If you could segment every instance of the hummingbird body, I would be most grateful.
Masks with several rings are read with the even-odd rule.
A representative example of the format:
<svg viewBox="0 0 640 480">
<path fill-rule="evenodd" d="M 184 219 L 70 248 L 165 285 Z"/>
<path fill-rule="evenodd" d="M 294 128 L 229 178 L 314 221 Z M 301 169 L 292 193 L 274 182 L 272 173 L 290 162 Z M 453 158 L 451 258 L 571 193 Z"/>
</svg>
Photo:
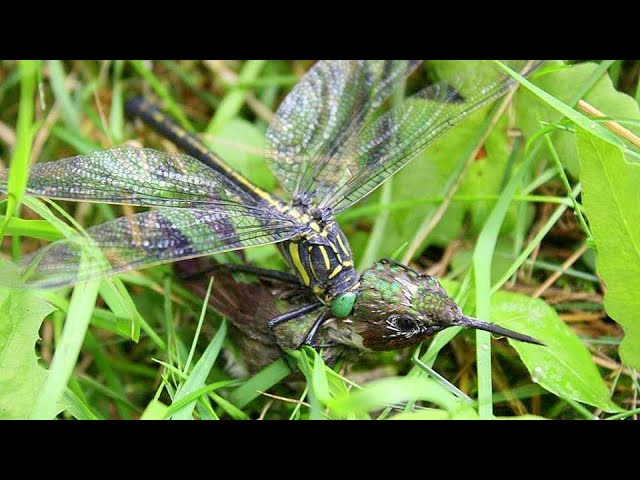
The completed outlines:
<svg viewBox="0 0 640 480">
<path fill-rule="evenodd" d="M 389 350 L 412 346 L 448 327 L 457 326 L 479 329 L 516 339 L 528 343 L 543 344 L 536 339 L 464 315 L 458 306 L 448 295 L 435 277 L 419 273 L 408 267 L 390 260 L 384 259 L 362 273 L 356 305 L 351 315 L 347 318 L 328 322 L 326 326 L 330 331 L 326 335 L 341 344 L 362 350 Z"/>
<path fill-rule="evenodd" d="M 529 343 L 542 344 L 538 340 L 464 315 L 456 304 L 447 294 L 435 277 L 419 273 L 408 267 L 390 260 L 382 259 L 360 275 L 355 307 L 349 316 L 341 318 L 331 315 L 317 332 L 316 345 L 322 347 L 323 360 L 331 366 L 342 354 L 354 359 L 361 351 L 384 351 L 413 346 L 444 329 L 453 326 L 480 329 Z M 306 314 L 295 321 L 280 324 L 270 333 L 268 326 L 269 320 L 279 314 L 297 308 L 309 302 L 313 295 L 302 285 L 293 285 L 266 279 L 255 281 L 238 279 L 223 266 L 214 271 L 216 294 L 209 297 L 210 304 L 228 319 L 233 327 L 230 333 L 240 355 L 234 355 L 235 371 L 244 374 L 257 372 L 279 358 L 284 350 L 294 350 L 303 343 L 307 332 L 316 319 L 313 313 Z M 182 276 L 188 276 L 194 272 L 207 270 L 205 259 L 193 259 L 175 265 Z M 188 288 L 204 298 L 207 283 L 206 279 L 196 277 L 187 281 Z"/>
</svg>

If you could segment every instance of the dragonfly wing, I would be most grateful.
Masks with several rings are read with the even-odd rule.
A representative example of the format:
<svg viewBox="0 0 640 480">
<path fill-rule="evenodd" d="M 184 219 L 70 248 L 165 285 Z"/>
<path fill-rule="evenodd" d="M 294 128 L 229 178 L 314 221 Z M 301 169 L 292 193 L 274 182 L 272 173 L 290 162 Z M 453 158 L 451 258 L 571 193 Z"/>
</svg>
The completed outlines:
<svg viewBox="0 0 640 480">
<path fill-rule="evenodd" d="M 455 78 L 427 87 L 368 124 L 342 144 L 329 162 L 337 166 L 342 165 L 342 173 L 335 183 L 336 187 L 320 203 L 320 207 L 331 207 L 334 213 L 342 211 L 371 192 L 437 139 L 472 113 L 503 95 L 516 82 L 491 61 L 486 61 Z M 529 61 L 505 61 L 511 68 L 527 75 L 543 62 Z"/>
<path fill-rule="evenodd" d="M 267 131 L 267 143 L 272 171 L 294 198 L 304 192 L 315 193 L 316 198 L 321 199 L 336 187 L 340 169 L 330 161 L 339 147 L 364 124 L 378 108 L 403 82 L 406 77 L 419 65 L 419 61 L 396 60 L 390 61 L 360 61 L 320 61 L 311 68 L 283 101 Z"/>
<path fill-rule="evenodd" d="M 297 232 L 297 225 L 287 219 L 270 212 L 257 210 L 241 205 L 206 209 L 160 208 L 120 218 L 98 225 L 87 230 L 87 235 L 77 234 L 44 247 L 25 259 L 23 266 L 23 278 L 28 286 L 48 288 L 73 284 L 77 281 L 189 258 L 281 241 L 293 237 Z"/>
<path fill-rule="evenodd" d="M 27 186 L 27 194 L 55 199 L 146 206 L 177 207 L 205 207 L 230 201 L 234 203 L 251 201 L 241 191 L 230 188 L 220 174 L 188 155 L 163 152 L 150 149 L 124 147 L 100 151 L 50 162 L 37 163 L 31 169 Z M 0 172 L 0 191 L 6 191 L 6 172 Z"/>
</svg>

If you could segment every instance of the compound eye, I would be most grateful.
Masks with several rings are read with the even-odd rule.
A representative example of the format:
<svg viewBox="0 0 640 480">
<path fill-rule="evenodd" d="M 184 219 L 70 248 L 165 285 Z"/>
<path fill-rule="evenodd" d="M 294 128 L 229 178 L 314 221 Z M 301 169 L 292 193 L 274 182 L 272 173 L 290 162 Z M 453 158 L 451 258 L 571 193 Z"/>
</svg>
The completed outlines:
<svg viewBox="0 0 640 480">
<path fill-rule="evenodd" d="M 348 292 L 334 298 L 331 302 L 330 307 L 332 315 L 337 318 L 344 318 L 350 315 L 353 310 L 355 304 L 356 298 L 356 294 L 352 292 Z"/>
</svg>

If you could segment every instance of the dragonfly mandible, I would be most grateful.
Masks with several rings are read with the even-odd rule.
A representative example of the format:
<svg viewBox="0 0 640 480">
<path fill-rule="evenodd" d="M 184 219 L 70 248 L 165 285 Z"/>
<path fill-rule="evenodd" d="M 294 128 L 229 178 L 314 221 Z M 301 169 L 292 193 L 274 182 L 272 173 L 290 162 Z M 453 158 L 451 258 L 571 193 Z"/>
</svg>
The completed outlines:
<svg viewBox="0 0 640 480">
<path fill-rule="evenodd" d="M 86 279 L 169 262 L 275 242 L 295 275 L 272 274 L 301 284 L 313 293 L 315 301 L 270 320 L 269 329 L 317 310 L 321 311 L 303 342 L 312 346 L 318 329 L 329 319 L 360 325 L 344 334 L 341 343 L 372 350 L 395 348 L 409 345 L 452 325 L 483 329 L 529 343 L 541 343 L 533 338 L 465 316 L 434 277 L 424 275 L 394 261 L 382 260 L 360 274 L 355 269 L 348 241 L 333 217 L 363 198 L 468 115 L 503 95 L 515 82 L 490 60 L 455 79 L 433 84 L 379 115 L 380 108 L 421 62 L 406 60 L 400 61 L 319 61 L 309 70 L 283 101 L 267 131 L 269 166 L 291 197 L 286 201 L 259 188 L 224 163 L 196 136 L 186 132 L 149 101 L 137 98 L 126 103 L 128 116 L 139 118 L 185 151 L 187 155 L 125 147 L 35 165 L 30 172 L 27 194 L 59 199 L 155 207 L 148 211 L 124 217 L 92 227 L 87 232 L 52 243 L 29 257 L 24 266 L 26 284 L 38 287 L 58 287 Z M 532 61 L 507 61 L 510 67 L 526 76 L 541 63 Z"/>
</svg>

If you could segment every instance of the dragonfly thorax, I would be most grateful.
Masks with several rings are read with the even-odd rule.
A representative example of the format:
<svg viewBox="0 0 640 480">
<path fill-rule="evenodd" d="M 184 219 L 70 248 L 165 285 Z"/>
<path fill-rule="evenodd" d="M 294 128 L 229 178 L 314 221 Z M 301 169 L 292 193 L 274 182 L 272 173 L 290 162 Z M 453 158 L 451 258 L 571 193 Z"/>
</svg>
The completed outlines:
<svg viewBox="0 0 640 480">
<path fill-rule="evenodd" d="M 285 241 L 279 244 L 280 251 L 297 274 L 304 285 L 310 287 L 315 295 L 324 303 L 328 304 L 339 295 L 357 290 L 358 284 L 358 276 L 354 266 L 350 247 L 346 238 L 335 221 L 319 209 L 311 208 L 300 210 L 300 218 L 309 219 L 300 235 L 290 240 Z"/>
</svg>

